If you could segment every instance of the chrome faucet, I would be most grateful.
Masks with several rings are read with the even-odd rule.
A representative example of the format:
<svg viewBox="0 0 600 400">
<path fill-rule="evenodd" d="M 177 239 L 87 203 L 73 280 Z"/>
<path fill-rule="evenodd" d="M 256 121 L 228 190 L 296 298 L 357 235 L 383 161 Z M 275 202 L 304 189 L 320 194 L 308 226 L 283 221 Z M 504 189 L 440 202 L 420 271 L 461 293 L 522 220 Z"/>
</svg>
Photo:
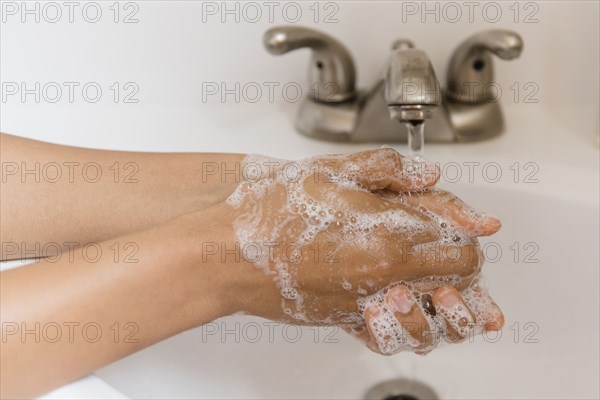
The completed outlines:
<svg viewBox="0 0 600 400">
<path fill-rule="evenodd" d="M 498 99 L 488 99 L 485 92 L 494 78 L 491 52 L 504 59 L 517 58 L 524 46 L 518 33 L 506 30 L 492 30 L 479 33 L 464 41 L 455 51 L 449 66 L 447 88 L 442 91 L 432 66 L 426 54 L 407 40 L 398 40 L 393 44 L 384 77 L 378 81 L 370 91 L 355 89 L 356 73 L 352 57 L 344 45 L 330 36 L 312 29 L 294 26 L 269 28 L 263 39 L 266 48 L 270 53 L 279 55 L 295 49 L 307 47 L 313 50 L 309 68 L 310 93 L 303 101 L 296 120 L 296 128 L 306 136 L 327 140 L 363 142 L 406 142 L 408 135 L 407 127 L 397 121 L 418 123 L 427 120 L 425 127 L 425 137 L 427 142 L 446 142 L 476 140 L 499 135 L 503 129 L 503 119 Z"/>
<path fill-rule="evenodd" d="M 412 42 L 405 40 L 397 40 L 392 47 L 392 52 L 389 59 L 385 76 L 384 95 L 391 119 L 402 122 L 421 121 L 431 118 L 434 111 L 440 103 L 441 95 L 439 85 L 433 67 L 426 54 L 422 51 L 414 48 Z"/>
</svg>

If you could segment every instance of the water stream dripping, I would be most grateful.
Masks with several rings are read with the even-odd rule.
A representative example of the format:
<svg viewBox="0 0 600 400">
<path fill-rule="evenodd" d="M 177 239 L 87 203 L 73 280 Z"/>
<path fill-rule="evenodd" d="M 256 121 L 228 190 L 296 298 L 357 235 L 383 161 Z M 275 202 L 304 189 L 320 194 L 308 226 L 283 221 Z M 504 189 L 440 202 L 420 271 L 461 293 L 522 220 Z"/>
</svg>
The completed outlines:
<svg viewBox="0 0 600 400">
<path fill-rule="evenodd" d="M 408 133 L 408 139 L 409 155 L 423 155 L 424 147 L 424 125 L 425 125 L 423 120 L 412 120 L 405 123 L 407 127 Z"/>
</svg>

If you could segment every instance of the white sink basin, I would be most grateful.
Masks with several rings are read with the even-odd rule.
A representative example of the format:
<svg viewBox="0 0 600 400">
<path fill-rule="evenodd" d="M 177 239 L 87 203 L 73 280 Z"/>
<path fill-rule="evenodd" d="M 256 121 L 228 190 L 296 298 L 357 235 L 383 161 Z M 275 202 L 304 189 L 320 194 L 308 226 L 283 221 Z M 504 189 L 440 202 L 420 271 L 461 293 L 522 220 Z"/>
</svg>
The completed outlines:
<svg viewBox="0 0 600 400">
<path fill-rule="evenodd" d="M 268 322 L 257 318 L 237 316 L 223 319 L 208 327 L 186 332 L 97 371 L 98 376 L 124 394 L 136 398 L 265 398 L 278 399 L 322 398 L 360 399 L 369 387 L 384 380 L 401 377 L 420 380 L 431 386 L 441 398 L 598 398 L 599 355 L 598 340 L 599 308 L 598 199 L 537 195 L 534 185 L 514 189 L 473 185 L 455 186 L 451 188 L 473 206 L 492 211 L 503 220 L 503 230 L 487 240 L 488 258 L 497 258 L 495 250 L 501 249 L 502 255 L 496 263 L 487 263 L 484 269 L 491 292 L 506 314 L 506 324 L 499 337 L 492 333 L 488 338 L 474 337 L 475 342 L 443 347 L 424 357 L 408 354 L 385 357 L 371 353 L 341 331 L 307 328 L 297 331 L 295 327 L 273 326 L 270 334 Z M 299 331 L 302 339 L 293 343 Z M 231 332 L 221 338 L 225 328 Z"/>
</svg>

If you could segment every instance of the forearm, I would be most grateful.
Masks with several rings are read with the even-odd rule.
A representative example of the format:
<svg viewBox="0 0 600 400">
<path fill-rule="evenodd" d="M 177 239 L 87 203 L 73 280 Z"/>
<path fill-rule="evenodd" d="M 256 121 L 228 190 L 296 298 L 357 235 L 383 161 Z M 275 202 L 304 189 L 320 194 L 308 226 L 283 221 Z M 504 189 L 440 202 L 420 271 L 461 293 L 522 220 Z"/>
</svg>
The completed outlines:
<svg viewBox="0 0 600 400">
<path fill-rule="evenodd" d="M 237 185 L 234 175 L 222 180 L 221 170 L 237 170 L 243 155 L 198 153 L 152 153 L 107 151 L 56 145 L 2 134 L 0 138 L 0 159 L 2 166 L 2 178 L 0 182 L 0 233 L 2 244 L 2 260 L 51 255 L 58 244 L 64 251 L 71 246 L 100 241 L 153 226 L 177 216 L 213 205 L 227 197 Z"/>
<path fill-rule="evenodd" d="M 218 257 L 202 257 L 203 242 L 227 242 L 228 226 L 221 221 L 218 205 L 207 212 L 181 217 L 158 227 L 99 243 L 98 248 L 87 252 L 77 249 L 62 255 L 58 263 L 45 260 L 20 268 L 3 272 L 0 279 L 2 312 L 1 377 L 2 398 L 35 396 L 82 376 L 100 367 L 175 334 L 238 310 L 239 272 L 233 270 L 237 265 L 223 265 Z M 115 242 L 120 246 L 133 243 L 139 250 L 128 257 L 114 252 Z"/>
</svg>

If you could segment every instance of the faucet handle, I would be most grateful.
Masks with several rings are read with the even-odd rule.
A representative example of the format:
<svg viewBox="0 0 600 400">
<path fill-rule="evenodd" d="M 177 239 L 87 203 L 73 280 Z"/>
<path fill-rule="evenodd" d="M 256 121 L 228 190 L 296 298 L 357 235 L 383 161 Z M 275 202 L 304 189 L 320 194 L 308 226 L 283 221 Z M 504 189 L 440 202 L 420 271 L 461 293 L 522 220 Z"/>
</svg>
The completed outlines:
<svg viewBox="0 0 600 400">
<path fill-rule="evenodd" d="M 309 70 L 309 80 L 313 94 L 313 100 L 317 102 L 330 103 L 348 101 L 356 96 L 355 86 L 356 74 L 353 60 L 347 48 L 341 43 L 332 37 L 321 32 L 309 28 L 293 26 L 282 26 L 272 28 L 266 31 L 263 38 L 264 47 L 272 54 L 280 55 L 296 49 L 307 47 L 313 49 Z"/>
<path fill-rule="evenodd" d="M 490 85 L 494 80 L 493 62 L 490 52 L 502 59 L 509 60 L 517 58 L 521 54 L 523 47 L 523 41 L 515 31 L 499 30 L 489 30 L 478 33 L 465 40 L 454 52 L 449 64 L 447 76 L 448 84 L 447 94 L 449 98 L 465 103 L 476 104 L 483 103 L 489 100 L 485 94 Z"/>
</svg>

